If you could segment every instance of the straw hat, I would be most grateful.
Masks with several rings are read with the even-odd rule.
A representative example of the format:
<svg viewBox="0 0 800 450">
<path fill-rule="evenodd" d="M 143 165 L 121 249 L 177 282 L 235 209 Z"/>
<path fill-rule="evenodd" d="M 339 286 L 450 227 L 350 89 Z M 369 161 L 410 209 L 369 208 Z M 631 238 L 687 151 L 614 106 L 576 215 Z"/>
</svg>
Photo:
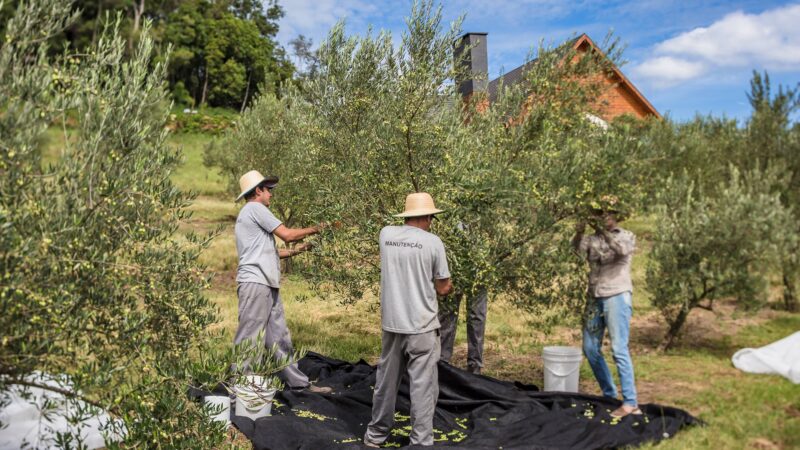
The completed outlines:
<svg viewBox="0 0 800 450">
<path fill-rule="evenodd" d="M 631 212 L 630 207 L 624 202 L 614 195 L 603 195 L 598 199 L 591 202 L 590 207 L 593 214 L 612 213 L 616 215 L 618 220 L 623 220 L 629 216 Z"/>
<path fill-rule="evenodd" d="M 444 211 L 436 208 L 433 200 L 430 194 L 423 192 L 418 193 L 414 193 L 407 195 L 405 203 L 405 211 L 400 214 L 396 214 L 395 217 L 415 217 L 433 215 L 444 212 Z"/>
<path fill-rule="evenodd" d="M 259 172 L 253 169 L 242 176 L 239 181 L 241 192 L 235 201 L 238 201 L 263 182 L 268 182 L 267 187 L 274 187 L 278 182 L 279 178 L 276 176 L 265 177 Z"/>
</svg>

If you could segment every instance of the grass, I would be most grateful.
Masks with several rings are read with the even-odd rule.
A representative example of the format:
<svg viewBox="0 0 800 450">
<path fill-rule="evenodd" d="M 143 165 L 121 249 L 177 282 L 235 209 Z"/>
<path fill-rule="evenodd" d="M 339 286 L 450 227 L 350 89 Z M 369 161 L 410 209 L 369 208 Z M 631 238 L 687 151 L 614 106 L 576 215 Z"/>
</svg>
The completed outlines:
<svg viewBox="0 0 800 450">
<path fill-rule="evenodd" d="M 664 333 L 664 325 L 649 301 L 650 296 L 645 287 L 645 273 L 650 245 L 648 239 L 655 223 L 651 217 L 638 217 L 624 224 L 638 235 L 638 248 L 633 267 L 635 314 L 631 341 L 641 403 L 657 403 L 683 408 L 705 421 L 707 426 L 693 428 L 657 445 L 658 449 L 697 449 L 740 448 L 779 449 L 800 448 L 800 386 L 776 376 L 745 374 L 732 367 L 730 357 L 738 348 L 762 346 L 800 330 L 800 315 L 766 310 L 754 316 L 739 313 L 730 305 L 723 304 L 716 313 L 694 311 L 688 327 L 692 329 L 674 351 L 665 354 L 655 351 L 655 345 Z M 220 309 L 220 320 L 216 327 L 231 337 L 237 325 L 237 305 L 234 276 L 237 261 L 232 226 L 239 206 L 232 201 L 233 193 L 225 188 L 226 182 L 202 165 L 202 150 L 210 138 L 202 135 L 176 135 L 169 140 L 172 145 L 182 145 L 187 160 L 174 177 L 177 185 L 202 193 L 191 207 L 195 214 L 181 229 L 206 231 L 219 226 L 223 230 L 201 258 L 217 274 L 209 294 Z M 284 279 L 281 292 L 294 344 L 337 358 L 352 361 L 364 359 L 374 364 L 380 352 L 380 315 L 375 300 L 368 300 L 347 308 L 328 298 L 309 298 L 310 292 L 302 279 L 290 276 Z M 531 317 L 500 301 L 495 301 L 489 306 L 485 354 L 487 375 L 542 385 L 541 349 L 545 340 L 550 344 L 580 345 L 580 333 L 577 329 L 561 328 L 544 338 L 529 326 Z M 463 319 L 458 329 L 453 360 L 456 365 L 465 365 L 466 343 Z M 589 393 L 600 393 L 585 360 L 581 369 L 581 391 Z"/>
<path fill-rule="evenodd" d="M 182 134 L 172 134 L 168 141 L 169 145 L 181 148 L 185 159 L 183 163 L 173 175 L 173 181 L 185 190 L 190 190 L 202 196 L 223 198 L 228 195 L 232 201 L 235 196 L 229 189 L 228 181 L 222 178 L 216 170 L 210 170 L 203 165 L 203 155 L 205 147 L 214 139 L 206 135 L 194 133 L 184 133 Z"/>
<path fill-rule="evenodd" d="M 639 378 L 648 382 L 667 383 L 674 388 L 657 390 L 651 401 L 683 407 L 708 422 L 706 427 L 692 429 L 658 446 L 664 449 L 707 448 L 800 448 L 800 387 L 778 376 L 746 374 L 735 369 L 730 362 L 730 356 L 741 347 L 758 347 L 772 342 L 800 329 L 800 316 L 784 314 L 761 324 L 747 326 L 734 335 L 711 340 L 715 348 L 694 348 L 687 346 L 667 355 L 653 354 L 636 359 Z"/>
<path fill-rule="evenodd" d="M 231 190 L 227 180 L 223 179 L 216 170 L 209 169 L 203 165 L 204 148 L 216 138 L 197 133 L 186 133 L 176 134 L 172 133 L 169 137 L 167 142 L 171 147 L 181 149 L 184 157 L 184 161 L 172 176 L 173 181 L 185 191 L 192 191 L 200 196 L 192 209 L 200 207 L 202 211 L 212 214 L 223 211 L 224 207 L 220 205 L 212 205 L 202 210 L 203 202 L 212 202 L 214 198 L 220 201 L 229 200 L 231 208 L 235 208 L 233 201 L 236 194 Z M 42 166 L 45 167 L 58 161 L 68 139 L 73 136 L 74 130 L 68 128 L 66 132 L 59 126 L 54 126 L 45 131 L 40 143 L 42 151 Z"/>
<path fill-rule="evenodd" d="M 74 140 L 74 132 L 70 129 L 66 129 L 66 137 L 64 130 L 60 127 L 50 127 L 45 132 L 40 141 L 40 146 L 42 150 L 42 156 L 41 163 L 42 167 L 46 169 L 49 165 L 57 163 L 61 157 L 61 153 L 64 149 L 68 140 Z"/>
</svg>

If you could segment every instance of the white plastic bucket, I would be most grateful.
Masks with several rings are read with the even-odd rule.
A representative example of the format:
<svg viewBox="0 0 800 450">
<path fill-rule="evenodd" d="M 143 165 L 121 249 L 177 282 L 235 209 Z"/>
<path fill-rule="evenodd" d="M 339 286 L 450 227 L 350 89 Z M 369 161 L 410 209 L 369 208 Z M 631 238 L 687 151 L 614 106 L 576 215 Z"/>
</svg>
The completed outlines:
<svg viewBox="0 0 800 450">
<path fill-rule="evenodd" d="M 231 402 L 228 396 L 209 395 L 209 396 L 204 397 L 204 403 L 209 406 L 213 407 L 215 409 L 221 406 L 222 408 L 221 413 L 211 415 L 212 420 L 225 423 L 230 425 L 230 408 Z"/>
<path fill-rule="evenodd" d="M 263 377 L 250 375 L 246 377 L 248 382 L 246 385 L 236 385 L 233 389 L 236 395 L 235 410 L 235 415 L 242 417 L 247 417 L 253 420 L 263 417 L 269 416 L 271 412 L 272 401 L 277 389 L 266 388 Z"/>
<path fill-rule="evenodd" d="M 582 359 L 582 352 L 580 348 L 563 346 L 549 346 L 543 348 L 544 374 L 544 391 L 578 392 L 579 372 L 580 366 Z"/>
</svg>

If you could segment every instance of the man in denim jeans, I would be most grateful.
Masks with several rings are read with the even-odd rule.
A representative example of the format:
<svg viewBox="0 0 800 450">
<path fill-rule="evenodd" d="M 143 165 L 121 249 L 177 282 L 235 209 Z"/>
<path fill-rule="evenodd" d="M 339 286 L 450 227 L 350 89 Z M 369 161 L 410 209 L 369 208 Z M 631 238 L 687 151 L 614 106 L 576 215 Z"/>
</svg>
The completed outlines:
<svg viewBox="0 0 800 450">
<path fill-rule="evenodd" d="M 635 244 L 635 234 L 618 227 L 619 212 L 613 205 L 619 203 L 615 197 L 604 196 L 604 207 L 594 210 L 594 219 L 592 225 L 596 233 L 584 237 L 586 222 L 579 222 L 572 242 L 578 253 L 588 260 L 590 267 L 587 312 L 583 333 L 583 350 L 605 397 L 617 398 L 617 390 L 611 373 L 602 354 L 603 333 L 608 329 L 614 359 L 619 373 L 623 404 L 610 415 L 614 417 L 622 417 L 631 414 L 642 414 L 638 407 L 633 365 L 628 346 L 632 305 L 632 286 L 630 270 Z"/>
</svg>

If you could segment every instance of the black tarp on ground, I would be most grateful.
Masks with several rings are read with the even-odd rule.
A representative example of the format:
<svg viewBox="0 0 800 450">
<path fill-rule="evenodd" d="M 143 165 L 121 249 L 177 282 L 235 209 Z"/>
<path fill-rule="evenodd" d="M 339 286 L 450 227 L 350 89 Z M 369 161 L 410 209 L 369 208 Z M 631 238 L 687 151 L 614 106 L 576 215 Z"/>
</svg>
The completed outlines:
<svg viewBox="0 0 800 450">
<path fill-rule="evenodd" d="M 536 387 L 506 382 L 479 375 L 474 375 L 444 363 L 439 363 L 440 392 L 434 420 L 436 446 L 477 449 L 606 448 L 640 444 L 669 437 L 685 427 L 699 422 L 683 410 L 651 404 L 641 405 L 644 416 L 630 416 L 614 422 L 609 415 L 620 403 L 589 395 L 545 392 L 539 392 Z M 254 421 L 234 416 L 233 424 L 252 441 L 256 449 L 296 449 L 363 448 L 361 441 L 370 417 L 376 368 L 363 361 L 353 364 L 311 353 L 299 362 L 299 367 L 320 385 L 334 387 L 334 394 L 329 395 L 284 391 L 276 395 L 271 416 Z M 410 428 L 408 386 L 405 379 L 398 396 L 393 434 L 385 446 L 408 446 Z"/>
</svg>

